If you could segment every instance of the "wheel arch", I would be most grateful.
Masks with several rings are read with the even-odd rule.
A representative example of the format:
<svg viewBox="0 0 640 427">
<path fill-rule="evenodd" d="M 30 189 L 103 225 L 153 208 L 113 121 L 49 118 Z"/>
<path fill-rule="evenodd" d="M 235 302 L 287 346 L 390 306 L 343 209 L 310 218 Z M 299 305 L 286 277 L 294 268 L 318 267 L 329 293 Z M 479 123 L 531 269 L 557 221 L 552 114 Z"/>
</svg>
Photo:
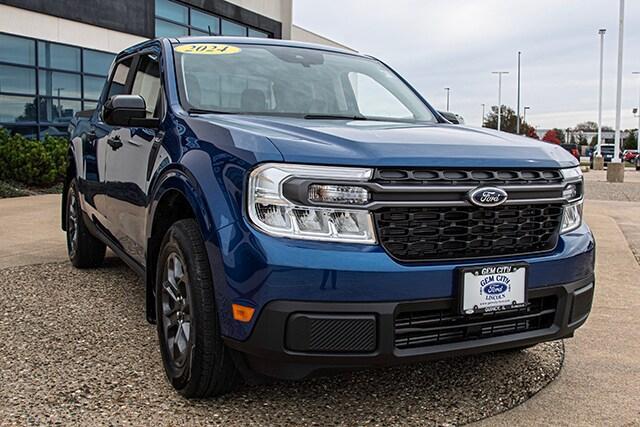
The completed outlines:
<svg viewBox="0 0 640 427">
<path fill-rule="evenodd" d="M 192 218 L 198 223 L 202 236 L 205 241 L 213 239 L 217 242 L 217 237 L 211 215 L 204 194 L 193 178 L 185 172 L 178 169 L 165 172 L 158 180 L 151 197 L 148 212 L 146 230 L 145 282 L 146 292 L 146 314 L 149 322 L 154 323 L 156 318 L 154 288 L 155 290 L 156 263 L 163 237 L 172 224 L 181 219 Z"/>
<path fill-rule="evenodd" d="M 67 216 L 66 207 L 69 187 L 71 182 L 73 178 L 76 178 L 77 174 L 77 170 L 75 154 L 73 149 L 70 144 L 67 154 L 67 164 L 65 176 L 63 183 L 62 195 L 61 208 L 61 227 L 63 231 L 67 231 Z"/>
</svg>

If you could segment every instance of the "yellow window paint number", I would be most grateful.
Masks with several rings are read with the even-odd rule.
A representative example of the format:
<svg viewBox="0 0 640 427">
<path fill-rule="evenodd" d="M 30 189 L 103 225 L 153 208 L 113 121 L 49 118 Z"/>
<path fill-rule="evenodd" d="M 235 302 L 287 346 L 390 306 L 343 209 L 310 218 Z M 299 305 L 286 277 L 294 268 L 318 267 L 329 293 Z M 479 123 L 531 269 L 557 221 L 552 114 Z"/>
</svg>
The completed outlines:
<svg viewBox="0 0 640 427">
<path fill-rule="evenodd" d="M 229 45 L 221 44 L 211 44 L 200 43 L 196 44 L 186 44 L 177 46 L 174 51 L 187 54 L 202 54 L 211 55 L 230 54 L 234 54 L 239 52 L 242 50 L 238 47 Z"/>
</svg>

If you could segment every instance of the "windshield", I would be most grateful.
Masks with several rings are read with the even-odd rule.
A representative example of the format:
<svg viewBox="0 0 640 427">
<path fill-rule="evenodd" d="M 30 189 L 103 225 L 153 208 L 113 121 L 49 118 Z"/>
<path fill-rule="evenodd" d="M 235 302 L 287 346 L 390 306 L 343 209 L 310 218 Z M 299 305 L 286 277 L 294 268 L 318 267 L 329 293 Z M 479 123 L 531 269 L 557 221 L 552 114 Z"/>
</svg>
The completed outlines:
<svg viewBox="0 0 640 427">
<path fill-rule="evenodd" d="M 379 61 L 346 54 L 303 48 L 259 45 L 198 43 L 178 45 L 174 48 L 183 107 L 192 112 L 212 112 L 236 114 L 266 114 L 325 119 L 360 119 L 421 122 L 436 122 L 433 114 L 408 86 Z"/>
</svg>

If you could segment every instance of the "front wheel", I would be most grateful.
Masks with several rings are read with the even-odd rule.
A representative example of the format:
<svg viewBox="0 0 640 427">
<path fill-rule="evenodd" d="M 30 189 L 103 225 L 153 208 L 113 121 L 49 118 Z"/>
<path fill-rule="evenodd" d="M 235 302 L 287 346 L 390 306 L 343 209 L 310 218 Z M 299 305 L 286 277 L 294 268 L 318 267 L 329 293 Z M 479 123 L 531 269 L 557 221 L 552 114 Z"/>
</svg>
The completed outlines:
<svg viewBox="0 0 640 427">
<path fill-rule="evenodd" d="M 66 235 L 68 255 L 72 265 L 78 268 L 91 268 L 100 266 L 104 259 L 106 251 L 106 245 L 90 233 L 87 228 L 82 217 L 82 212 L 79 201 L 79 194 L 77 188 L 76 180 L 74 178 L 69 185 L 66 202 Z"/>
<path fill-rule="evenodd" d="M 168 230 L 161 245 L 156 274 L 156 300 L 157 328 L 164 367 L 169 381 L 176 390 L 185 397 L 200 398 L 224 394 L 232 390 L 240 382 L 240 376 L 221 337 L 214 295 L 213 281 L 202 237 L 197 223 L 192 219 L 184 219 L 177 222 Z"/>
</svg>

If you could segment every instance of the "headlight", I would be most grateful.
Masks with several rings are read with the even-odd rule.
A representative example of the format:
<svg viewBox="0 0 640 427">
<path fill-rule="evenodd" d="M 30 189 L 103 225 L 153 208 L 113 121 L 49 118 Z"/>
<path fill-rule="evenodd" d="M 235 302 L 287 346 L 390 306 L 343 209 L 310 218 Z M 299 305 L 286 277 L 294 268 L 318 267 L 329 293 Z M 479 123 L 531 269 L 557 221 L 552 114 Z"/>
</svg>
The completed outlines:
<svg viewBox="0 0 640 427">
<path fill-rule="evenodd" d="M 577 167 L 562 169 L 560 171 L 562 174 L 565 180 L 582 177 L 583 175 L 582 171 L 579 165 Z"/>
<path fill-rule="evenodd" d="M 564 206 L 563 216 L 562 219 L 561 234 L 569 232 L 578 228 L 581 224 L 582 217 L 583 201 L 580 201 L 575 203 L 569 204 Z"/>
<path fill-rule="evenodd" d="M 564 188 L 562 195 L 565 200 L 572 202 L 564 206 L 561 229 L 561 234 L 569 232 L 576 229 L 581 225 L 583 204 L 582 198 L 583 188 L 583 174 L 581 168 L 579 167 L 568 168 L 560 170 L 565 180 L 569 182 Z M 576 201 L 577 198 L 581 200 Z"/>
<path fill-rule="evenodd" d="M 367 211 L 350 208 L 367 203 L 369 196 L 367 190 L 356 185 L 358 181 L 366 181 L 372 176 L 372 170 L 364 168 L 335 167 L 279 164 L 265 164 L 253 170 L 249 178 L 247 203 L 250 220 L 259 229 L 271 235 L 301 239 L 361 243 L 371 244 L 376 243 L 371 214 Z M 308 198 L 311 202 L 327 203 L 348 205 L 346 209 L 309 206 L 302 206 L 289 201 L 283 194 L 283 183 L 292 178 L 318 179 L 318 184 L 314 184 L 309 187 Z M 353 182 L 354 186 L 323 183 L 322 180 L 342 180 Z"/>
</svg>

